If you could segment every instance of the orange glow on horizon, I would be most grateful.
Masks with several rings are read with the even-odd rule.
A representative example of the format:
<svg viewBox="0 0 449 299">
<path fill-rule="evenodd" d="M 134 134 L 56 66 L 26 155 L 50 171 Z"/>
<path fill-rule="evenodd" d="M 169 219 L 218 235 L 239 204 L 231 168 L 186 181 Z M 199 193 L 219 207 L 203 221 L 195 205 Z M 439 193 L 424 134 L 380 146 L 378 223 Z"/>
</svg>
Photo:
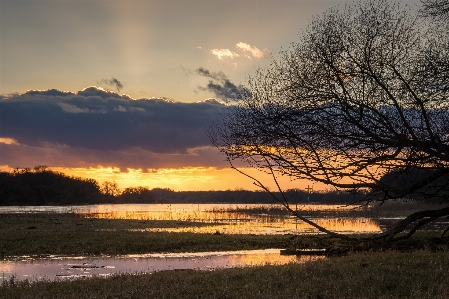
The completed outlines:
<svg viewBox="0 0 449 299">
<path fill-rule="evenodd" d="M 172 168 L 149 169 L 146 171 L 139 169 L 133 169 L 129 168 L 125 170 L 115 167 L 111 167 L 97 166 L 99 167 L 82 168 L 48 167 L 54 171 L 61 172 L 67 175 L 78 177 L 95 179 L 100 184 L 106 181 L 115 181 L 121 189 L 140 186 L 151 189 L 156 188 L 169 188 L 175 191 L 199 191 L 222 190 L 234 190 L 238 189 L 251 190 L 262 190 L 258 187 L 256 187 L 251 179 L 230 168 L 219 169 L 214 167 L 194 167 Z M 303 190 L 309 185 L 313 186 L 313 190 L 317 191 L 327 189 L 326 185 L 304 180 L 291 181 L 287 176 L 279 179 L 280 184 L 283 190 L 297 188 Z M 275 184 L 270 176 L 252 168 L 244 168 L 244 172 L 258 179 L 268 186 L 270 190 L 276 191 L 277 189 Z M 6 166 L 0 166 L 0 171 L 12 171 L 13 168 Z"/>
</svg>

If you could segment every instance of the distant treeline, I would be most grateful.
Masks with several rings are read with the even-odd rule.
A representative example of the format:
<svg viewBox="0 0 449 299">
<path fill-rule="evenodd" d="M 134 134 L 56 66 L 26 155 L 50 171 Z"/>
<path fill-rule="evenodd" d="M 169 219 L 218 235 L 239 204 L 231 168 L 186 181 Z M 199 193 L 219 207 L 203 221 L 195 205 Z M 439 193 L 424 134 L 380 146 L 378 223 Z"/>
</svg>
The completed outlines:
<svg viewBox="0 0 449 299">
<path fill-rule="evenodd" d="M 94 180 L 68 176 L 62 173 L 52 171 L 43 166 L 38 166 L 33 169 L 25 168 L 17 168 L 11 172 L 0 172 L 0 205 L 62 205 L 92 203 L 97 203 L 102 201 L 104 197 L 100 190 L 99 184 Z"/>
<path fill-rule="evenodd" d="M 100 185 L 96 180 L 70 176 L 50 170 L 44 166 L 37 166 L 33 168 L 17 168 L 10 172 L 0 172 L 0 205 L 70 205 L 116 203 L 274 203 L 278 202 L 267 192 L 242 190 L 212 191 L 182 191 L 176 192 L 170 189 L 157 188 L 151 189 L 143 187 L 131 187 L 120 190 L 115 182 L 105 182 Z M 325 203 L 350 203 L 362 199 L 365 194 L 350 194 L 346 192 L 331 191 L 325 192 L 313 192 L 309 194 L 305 191 L 299 190 L 288 190 L 283 193 L 291 203 L 306 203 L 310 202 Z M 274 192 L 275 196 L 280 196 L 278 192 Z"/>
</svg>

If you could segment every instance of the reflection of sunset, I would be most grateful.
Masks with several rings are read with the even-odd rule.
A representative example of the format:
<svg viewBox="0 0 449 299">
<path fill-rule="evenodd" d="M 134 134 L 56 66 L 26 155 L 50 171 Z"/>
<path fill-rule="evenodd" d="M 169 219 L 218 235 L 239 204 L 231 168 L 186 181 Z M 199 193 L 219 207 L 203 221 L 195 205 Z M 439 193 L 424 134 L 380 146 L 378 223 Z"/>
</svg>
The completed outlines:
<svg viewBox="0 0 449 299">
<path fill-rule="evenodd" d="M 251 266 L 268 265 L 266 264 L 275 265 L 280 265 L 290 263 L 299 263 L 303 262 L 312 261 L 326 258 L 323 256 L 306 256 L 284 255 L 280 255 L 278 251 L 277 253 L 267 254 L 262 255 L 258 254 L 253 254 L 235 255 L 229 257 L 229 265 L 244 265 Z"/>
<path fill-rule="evenodd" d="M 366 232 L 381 232 L 379 225 L 376 220 L 361 218 L 363 219 L 342 219 L 344 218 L 336 219 L 333 218 L 329 219 L 316 219 L 316 223 L 324 227 L 329 230 L 333 231 Z"/>
<path fill-rule="evenodd" d="M 188 227 L 176 228 L 159 228 L 149 229 L 145 231 L 158 232 L 164 231 L 167 232 L 181 232 L 204 233 L 216 233 L 216 232 L 228 234 L 293 234 L 316 233 L 318 231 L 311 226 L 301 221 L 295 222 L 278 219 L 277 221 L 267 222 L 247 221 L 249 222 L 239 221 L 233 222 L 222 225 Z M 350 233 L 382 232 L 377 222 L 370 219 L 314 219 L 315 223 L 324 227 L 329 230 Z"/>
<path fill-rule="evenodd" d="M 206 225 L 197 226 L 143 229 L 143 231 L 160 232 L 182 232 L 205 233 L 244 234 L 284 234 L 317 233 L 316 229 L 302 221 L 280 215 L 252 214 L 236 212 L 237 208 L 257 209 L 264 205 L 247 205 L 187 204 L 148 204 L 146 205 L 127 205 L 123 206 L 111 205 L 94 206 L 86 210 L 79 210 L 78 212 L 88 217 L 118 219 L 157 220 L 188 221 L 205 223 Z M 317 224 L 333 231 L 355 233 L 380 232 L 381 230 L 377 221 L 365 218 L 340 218 L 336 216 L 331 218 L 319 218 L 313 219 Z M 300 209 L 318 211 L 338 210 L 339 205 L 301 205 Z"/>
<path fill-rule="evenodd" d="M 1 262 L 0 265 L 0 272 L 5 273 L 10 273 L 12 272 L 14 268 L 14 264 L 11 262 Z"/>
</svg>

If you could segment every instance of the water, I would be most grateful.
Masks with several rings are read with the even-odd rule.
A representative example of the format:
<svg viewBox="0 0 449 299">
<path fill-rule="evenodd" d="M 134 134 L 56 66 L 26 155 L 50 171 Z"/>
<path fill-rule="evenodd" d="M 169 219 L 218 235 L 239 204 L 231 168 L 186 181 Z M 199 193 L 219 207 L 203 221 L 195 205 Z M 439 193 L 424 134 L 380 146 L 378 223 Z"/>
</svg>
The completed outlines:
<svg viewBox="0 0 449 299">
<path fill-rule="evenodd" d="M 280 255 L 280 249 L 225 252 L 214 252 L 192 253 L 131 255 L 108 257 L 72 257 L 50 256 L 46 258 L 21 257 L 14 261 L 0 262 L 0 280 L 8 280 L 13 274 L 18 281 L 28 279 L 32 281 L 43 280 L 51 280 L 72 279 L 97 276 L 104 277 L 120 273 L 142 274 L 165 270 L 193 269 L 198 270 L 210 270 L 237 267 L 242 267 L 264 265 L 277 265 L 291 263 L 299 263 L 319 259 L 324 257 L 296 256 L 288 256 Z"/>
</svg>

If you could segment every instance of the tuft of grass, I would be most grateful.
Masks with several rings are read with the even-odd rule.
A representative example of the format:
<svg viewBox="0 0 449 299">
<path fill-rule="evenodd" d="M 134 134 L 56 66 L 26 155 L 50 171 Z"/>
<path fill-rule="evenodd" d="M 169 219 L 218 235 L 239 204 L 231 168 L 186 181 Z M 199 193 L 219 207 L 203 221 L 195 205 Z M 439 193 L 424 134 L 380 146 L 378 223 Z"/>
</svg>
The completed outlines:
<svg viewBox="0 0 449 299">
<path fill-rule="evenodd" d="M 190 270 L 182 271 L 167 271 L 141 275 L 118 275 L 108 278 L 94 278 L 71 281 L 51 282 L 19 282 L 15 281 L 5 282 L 0 289 L 0 298 L 187 298 L 245 298 L 249 299 L 280 298 L 334 298 L 362 298 L 446 298 L 449 291 L 449 273 L 446 268 L 449 262 L 449 252 L 432 253 L 427 251 L 419 251 L 411 253 L 390 252 L 361 253 L 303 264 L 293 264 L 278 266 L 266 266 L 218 270 L 210 272 Z"/>
</svg>

